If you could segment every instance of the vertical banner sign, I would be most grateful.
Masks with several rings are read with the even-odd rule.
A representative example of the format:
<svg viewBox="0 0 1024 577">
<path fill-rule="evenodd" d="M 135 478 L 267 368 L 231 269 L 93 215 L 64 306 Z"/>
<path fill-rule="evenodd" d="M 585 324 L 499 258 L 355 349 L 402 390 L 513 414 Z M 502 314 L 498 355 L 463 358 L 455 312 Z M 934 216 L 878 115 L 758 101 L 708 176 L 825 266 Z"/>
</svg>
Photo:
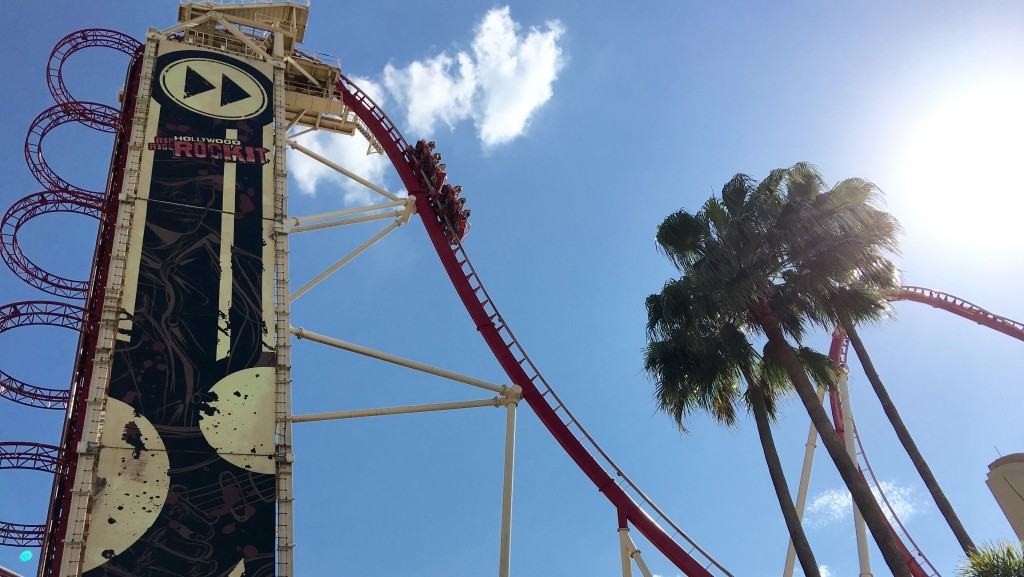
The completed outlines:
<svg viewBox="0 0 1024 577">
<path fill-rule="evenodd" d="M 274 353 L 271 243 L 273 188 L 273 87 L 271 66 L 163 40 L 155 63 L 139 183 L 129 243 L 124 290 L 103 425 L 83 565 L 84 576 L 207 577 L 272 577 L 275 568 Z"/>
</svg>

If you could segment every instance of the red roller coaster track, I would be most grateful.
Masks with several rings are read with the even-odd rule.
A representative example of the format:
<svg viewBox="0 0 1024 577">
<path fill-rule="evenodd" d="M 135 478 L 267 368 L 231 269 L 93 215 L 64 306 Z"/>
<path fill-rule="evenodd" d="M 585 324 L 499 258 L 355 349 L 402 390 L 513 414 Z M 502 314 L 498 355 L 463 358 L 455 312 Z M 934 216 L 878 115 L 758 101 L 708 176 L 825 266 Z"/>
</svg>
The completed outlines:
<svg viewBox="0 0 1024 577">
<path fill-rule="evenodd" d="M 110 30 L 88 28 L 68 35 L 53 48 L 47 67 L 48 86 L 57 103 L 32 120 L 24 146 L 25 157 L 32 175 L 48 190 L 23 197 L 8 210 L 0 223 L 0 255 L 15 274 L 29 285 L 61 297 L 87 299 L 86 307 L 51 301 L 26 301 L 0 306 L 0 334 L 18 326 L 47 325 L 74 329 L 81 332 L 71 389 L 49 389 L 28 384 L 0 370 L 0 396 L 24 405 L 49 409 L 68 409 L 60 448 L 26 443 L 0 443 L 0 468 L 28 468 L 56 473 L 49 520 L 59 519 L 70 495 L 67 472 L 75 466 L 76 454 L 72 449 L 78 438 L 83 412 L 68 405 L 82 405 L 91 372 L 90 354 L 95 345 L 95 325 L 106 282 L 105 254 L 109 254 L 118 195 L 85 190 L 64 180 L 47 163 L 43 154 L 43 140 L 50 131 L 64 124 L 78 122 L 97 130 L 117 133 L 107 191 L 119 189 L 127 150 L 128 121 L 133 111 L 138 58 L 134 58 L 129 70 L 125 98 L 128 103 L 124 114 L 111 106 L 75 100 L 68 90 L 62 77 L 64 61 L 72 54 L 87 47 L 108 47 L 133 56 L 140 54 L 141 44 L 130 36 Z M 31 219 L 53 212 L 77 213 L 101 219 L 92 282 L 65 278 L 44 270 L 25 255 L 18 240 L 18 232 Z M 44 546 L 41 563 L 51 569 L 60 556 L 60 540 L 64 527 L 59 525 L 28 525 L 0 521 L 0 545 L 21 546 Z"/>
<path fill-rule="evenodd" d="M 0 334 L 18 327 L 36 325 L 62 327 L 80 331 L 84 310 L 76 305 L 52 301 L 23 301 L 0 306 Z M 40 408 L 62 410 L 66 408 L 69 396 L 69 389 L 51 389 L 32 385 L 14 377 L 0 369 L 0 396 L 17 403 Z"/>
<path fill-rule="evenodd" d="M 407 190 L 417 198 L 417 208 L 432 243 L 452 283 L 480 333 L 509 378 L 523 389 L 523 397 L 555 439 L 623 517 L 630 522 L 679 569 L 690 577 L 710 575 L 710 571 L 727 575 L 728 571 L 703 550 L 626 476 L 573 415 L 540 373 L 511 331 L 486 290 L 460 241 L 445 235 L 443 222 L 429 199 L 436 192 L 423 175 L 417 175 L 417 160 L 395 125 L 373 101 L 347 78 L 343 77 L 338 89 L 345 103 L 371 131 L 398 172 Z M 907 286 L 893 299 L 916 300 L 949 311 L 1024 341 L 1024 324 L 993 314 L 966 301 L 938 291 Z M 915 549 L 913 554 L 903 544 L 903 550 L 916 577 L 938 575 L 936 571 L 907 532 L 884 493 L 861 448 L 866 471 L 905 539 Z M 846 344 L 844 339 L 832 346 L 845 363 Z M 836 405 L 835 421 L 841 428 L 841 407 Z M 672 533 L 681 538 L 682 545 L 673 538 Z M 658 523 L 671 529 L 671 533 Z"/>
<path fill-rule="evenodd" d="M 396 126 L 378 106 L 350 80 L 343 77 L 337 88 L 344 102 L 362 121 L 381 144 L 409 193 L 416 197 L 417 209 L 431 241 L 453 285 L 479 332 L 511 381 L 522 388 L 523 397 L 559 444 L 615 508 L 619 515 L 631 523 L 678 568 L 690 577 L 731 574 L 683 531 L 617 466 L 572 413 L 540 373 L 499 312 L 472 265 L 464 248 L 456 238 L 452 244 L 445 234 L 442 221 L 429 200 L 436 190 L 424 190 L 423 178 L 416 173 L 417 162 Z"/>
<path fill-rule="evenodd" d="M 87 48 L 110 48 L 130 56 L 134 55 L 141 46 L 137 40 L 120 32 L 108 29 L 95 28 L 76 31 L 65 36 L 53 48 L 47 64 L 47 84 L 55 102 L 62 106 L 80 122 L 92 128 L 106 132 L 115 132 L 119 125 L 118 113 L 115 109 L 112 114 L 104 108 L 94 109 L 89 104 L 73 98 L 66 86 L 63 76 L 63 67 L 67 59 L 74 53 Z"/>
<path fill-rule="evenodd" d="M 71 279 L 48 272 L 25 255 L 18 238 L 19 232 L 24 225 L 33 219 L 46 214 L 59 212 L 81 214 L 95 218 L 100 218 L 102 207 L 102 198 L 80 194 L 65 190 L 49 190 L 26 196 L 13 204 L 0 221 L 0 256 L 12 271 L 26 283 L 47 293 L 66 298 L 84 299 L 88 288 L 88 280 Z"/>
<path fill-rule="evenodd" d="M 902 286 L 889 300 L 908 300 L 928 305 L 946 311 L 1017 339 L 1024 342 L 1024 324 L 994 313 L 958 297 L 936 290 L 914 286 Z M 862 473 L 876 492 L 883 508 L 891 520 L 890 529 L 897 538 L 898 543 L 915 577 L 932 577 L 940 574 L 910 534 L 891 503 L 868 459 L 859 434 L 854 425 L 854 435 Z M 830 358 L 843 369 L 847 368 L 849 340 L 845 332 L 839 330 L 834 333 L 830 349 Z M 842 436 L 844 432 L 842 416 L 844 408 L 838 395 L 830 393 L 830 403 L 836 430 Z"/>
<path fill-rule="evenodd" d="M 59 448 L 54 446 L 35 443 L 15 442 L 0 442 L 0 469 L 33 470 L 52 473 L 56 472 L 59 462 Z M 0 545 L 28 547 L 35 547 L 40 545 L 45 534 L 46 525 L 11 523 L 0 521 Z"/>
</svg>

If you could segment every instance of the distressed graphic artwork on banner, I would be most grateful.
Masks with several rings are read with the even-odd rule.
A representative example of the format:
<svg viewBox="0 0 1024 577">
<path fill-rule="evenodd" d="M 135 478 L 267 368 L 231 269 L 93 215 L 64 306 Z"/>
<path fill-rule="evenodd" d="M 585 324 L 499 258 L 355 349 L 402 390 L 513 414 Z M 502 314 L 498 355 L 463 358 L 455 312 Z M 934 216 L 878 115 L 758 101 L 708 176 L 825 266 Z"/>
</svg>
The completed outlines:
<svg viewBox="0 0 1024 577">
<path fill-rule="evenodd" d="M 92 505 L 93 526 L 86 535 L 84 576 L 271 577 L 275 569 L 274 352 L 272 291 L 268 290 L 267 245 L 272 224 L 273 88 L 269 65 L 164 41 L 155 62 L 138 193 L 128 252 L 125 282 Z"/>
</svg>

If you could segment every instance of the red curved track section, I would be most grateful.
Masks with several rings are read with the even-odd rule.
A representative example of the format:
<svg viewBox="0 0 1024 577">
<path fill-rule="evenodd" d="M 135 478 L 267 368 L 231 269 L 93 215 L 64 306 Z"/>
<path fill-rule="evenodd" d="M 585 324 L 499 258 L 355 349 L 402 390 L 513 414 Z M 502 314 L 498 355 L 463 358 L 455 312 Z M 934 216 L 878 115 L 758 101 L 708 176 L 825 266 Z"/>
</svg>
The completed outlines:
<svg viewBox="0 0 1024 577">
<path fill-rule="evenodd" d="M 59 41 L 52 50 L 47 65 L 47 84 L 55 102 L 66 110 L 80 122 L 92 128 L 106 132 L 115 132 L 118 126 L 117 113 L 111 116 L 108 111 L 92 109 L 88 103 L 78 101 L 70 94 L 63 77 L 63 66 L 71 55 L 83 49 L 99 47 L 113 49 L 130 56 L 134 55 L 142 45 L 130 36 L 114 30 L 94 28 L 80 30 L 70 33 Z"/>
<path fill-rule="evenodd" d="M 55 326 L 72 329 L 77 331 L 81 329 L 84 311 L 80 307 L 66 303 L 51 301 L 23 301 L 0 306 L 0 334 L 21 326 Z M 69 389 L 51 389 L 32 385 L 14 377 L 0 369 L 0 397 L 28 406 L 58 410 L 65 410 L 69 396 Z"/>
<path fill-rule="evenodd" d="M 18 277 L 28 284 L 43 291 L 60 297 L 80 299 L 85 297 L 88 286 L 88 280 L 79 280 L 67 278 L 48 272 L 26 256 L 18 240 L 18 233 L 25 224 L 41 215 L 58 212 L 81 214 L 95 218 L 100 218 L 102 203 L 100 198 L 73 193 L 65 190 L 41 192 L 29 195 L 19 200 L 10 207 L 0 223 L 0 257 Z"/>
<path fill-rule="evenodd" d="M 33 176 L 48 190 L 66 190 L 76 194 L 99 197 L 101 192 L 87 190 L 74 185 L 60 177 L 48 164 L 43 153 L 43 141 L 51 131 L 65 124 L 82 122 L 83 115 L 99 118 L 104 122 L 117 123 L 119 110 L 103 104 L 88 102 L 77 102 L 72 106 L 57 104 L 43 111 L 31 122 L 24 146 L 25 159 Z"/>
<path fill-rule="evenodd" d="M 0 470 L 8 469 L 31 470 L 54 473 L 59 462 L 59 449 L 54 446 L 35 443 L 3 442 L 0 445 Z M 0 546 L 36 547 L 41 545 L 45 530 L 45 525 L 23 524 L 0 521 Z"/>
<path fill-rule="evenodd" d="M 431 196 L 436 196 L 437 190 L 425 190 L 426 175 L 416 173 L 417 159 L 395 125 L 377 105 L 349 79 L 343 77 L 337 88 L 345 103 L 371 131 L 398 172 L 407 191 L 416 197 L 417 209 L 431 241 L 457 293 L 491 351 L 512 382 L 522 388 L 523 397 L 559 444 L 615 508 L 618 514 L 630 522 L 687 577 L 731 576 L 732 575 L 688 536 L 643 493 L 607 455 L 573 415 L 539 372 L 511 331 L 484 287 L 465 250 L 456 238 L 452 242 L 446 237 L 441 219 L 431 204 Z"/>
<path fill-rule="evenodd" d="M 972 321 L 1024 342 L 1024 324 L 994 313 L 953 295 L 927 288 L 914 286 L 902 286 L 889 300 L 907 300 L 929 305 Z M 863 463 L 859 464 L 862 474 L 877 493 L 882 506 L 891 522 L 890 527 L 915 577 L 934 577 L 940 574 L 910 534 L 891 504 L 868 459 L 859 434 L 854 425 L 854 435 L 860 459 Z M 847 368 L 849 341 L 845 332 L 838 330 L 833 335 L 830 350 L 830 358 L 843 369 Z M 839 397 L 830 393 L 830 402 L 836 430 L 841 436 L 844 431 L 842 420 L 842 405 Z"/>
<path fill-rule="evenodd" d="M 907 300 L 929 305 L 952 313 L 1022 341 L 1024 341 L 1024 323 L 1019 322 L 990 312 L 965 300 L 949 294 L 927 288 L 912 286 L 902 286 L 897 295 L 889 300 Z"/>
</svg>

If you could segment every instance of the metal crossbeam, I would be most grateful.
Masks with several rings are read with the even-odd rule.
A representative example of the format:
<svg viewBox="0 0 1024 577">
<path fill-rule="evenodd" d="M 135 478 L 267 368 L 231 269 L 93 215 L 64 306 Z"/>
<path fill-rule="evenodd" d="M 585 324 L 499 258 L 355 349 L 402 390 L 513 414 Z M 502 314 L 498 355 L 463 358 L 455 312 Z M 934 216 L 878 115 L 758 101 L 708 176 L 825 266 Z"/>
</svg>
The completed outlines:
<svg viewBox="0 0 1024 577">
<path fill-rule="evenodd" d="M 310 149 L 300 144 L 293 138 L 289 138 L 287 141 L 288 146 L 316 160 L 369 189 L 393 201 L 398 201 L 400 197 L 354 173 Z"/>
<path fill-rule="evenodd" d="M 357 418 L 442 411 L 486 407 L 499 407 L 505 404 L 506 397 L 500 396 L 491 399 L 438 403 L 396 407 L 315 413 L 306 415 L 298 415 L 291 418 L 294 423 L 352 419 Z"/>
<path fill-rule="evenodd" d="M 466 384 L 472 386 L 496 392 L 502 395 L 507 395 L 511 388 L 506 386 L 491 383 L 478 379 L 393 355 L 377 350 L 344 341 L 309 331 L 302 328 L 292 327 L 290 332 L 299 339 L 304 339 L 373 358 Z"/>
</svg>

